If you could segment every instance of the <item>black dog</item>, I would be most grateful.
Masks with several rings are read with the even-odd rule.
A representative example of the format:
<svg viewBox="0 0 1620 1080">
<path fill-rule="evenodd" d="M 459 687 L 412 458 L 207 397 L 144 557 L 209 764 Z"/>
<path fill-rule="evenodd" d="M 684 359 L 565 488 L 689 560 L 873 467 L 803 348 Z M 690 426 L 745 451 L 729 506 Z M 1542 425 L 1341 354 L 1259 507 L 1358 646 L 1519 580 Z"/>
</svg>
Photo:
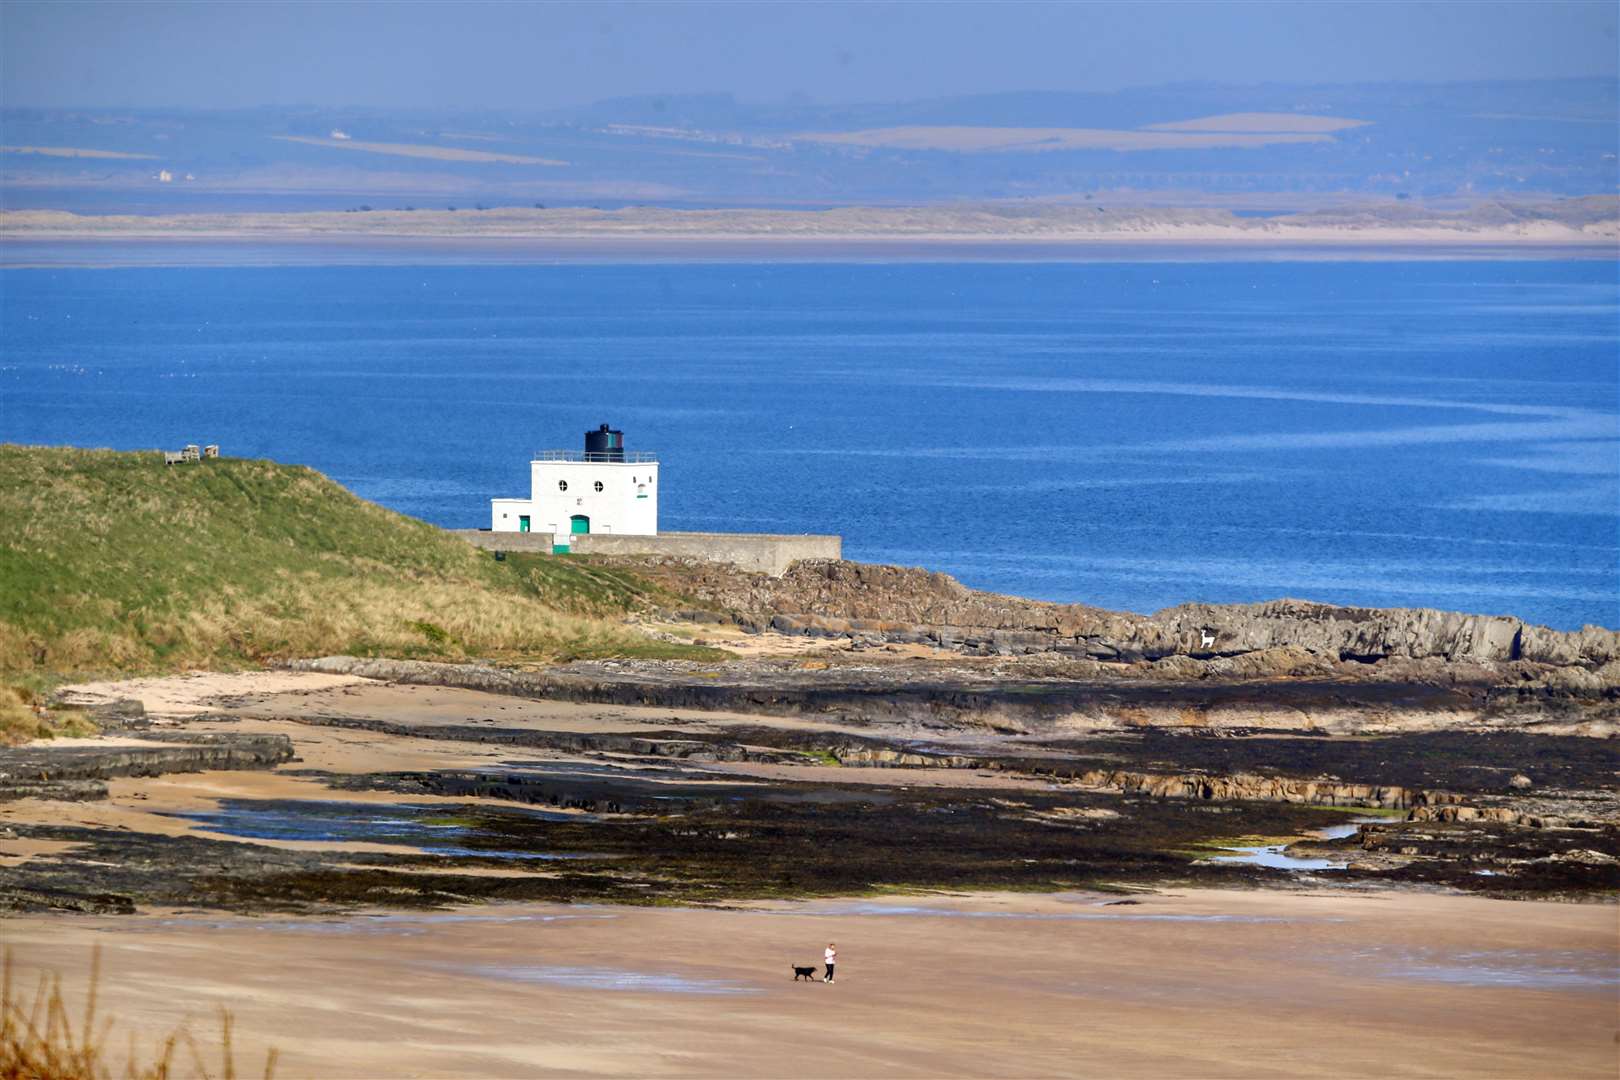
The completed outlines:
<svg viewBox="0 0 1620 1080">
<path fill-rule="evenodd" d="M 794 981 L 798 981 L 801 977 L 814 982 L 816 969 L 815 965 L 804 967 L 793 965 L 794 977 Z"/>
</svg>

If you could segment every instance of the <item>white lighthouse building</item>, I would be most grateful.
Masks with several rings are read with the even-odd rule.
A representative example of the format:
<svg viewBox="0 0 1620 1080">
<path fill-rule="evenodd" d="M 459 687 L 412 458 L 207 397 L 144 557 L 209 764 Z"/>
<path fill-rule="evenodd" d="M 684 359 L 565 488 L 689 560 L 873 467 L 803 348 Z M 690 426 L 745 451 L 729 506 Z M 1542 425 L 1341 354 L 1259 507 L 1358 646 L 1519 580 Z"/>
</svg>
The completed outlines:
<svg viewBox="0 0 1620 1080">
<path fill-rule="evenodd" d="M 492 499 L 491 529 L 495 532 L 551 533 L 555 549 L 567 551 L 573 536 L 595 534 L 654 536 L 658 533 L 658 463 L 655 454 L 625 452 L 622 432 L 605 425 L 585 433 L 585 451 L 548 450 L 539 452 L 531 463 L 531 493 L 527 499 Z"/>
</svg>

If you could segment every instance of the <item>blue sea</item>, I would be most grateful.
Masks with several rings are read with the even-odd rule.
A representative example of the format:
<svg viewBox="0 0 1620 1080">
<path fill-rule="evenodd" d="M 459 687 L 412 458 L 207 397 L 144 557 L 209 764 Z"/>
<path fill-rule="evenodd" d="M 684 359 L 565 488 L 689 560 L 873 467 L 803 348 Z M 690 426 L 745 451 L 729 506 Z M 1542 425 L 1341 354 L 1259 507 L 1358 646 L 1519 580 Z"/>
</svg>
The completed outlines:
<svg viewBox="0 0 1620 1080">
<path fill-rule="evenodd" d="M 1339 603 L 1508 613 L 1556 627 L 1620 626 L 1620 294 L 1612 261 L 1360 262 L 499 265 L 21 269 L 0 270 L 0 441 L 140 448 L 219 442 L 225 453 L 312 465 L 373 501 L 445 526 L 487 526 L 489 498 L 527 494 L 527 463 L 537 449 L 579 447 L 584 430 L 605 422 L 624 430 L 627 448 L 661 454 L 665 529 L 841 533 L 850 559 L 930 566 L 983 589 L 1146 612 L 1185 601 L 1253 601 L 1290 595 Z"/>
</svg>

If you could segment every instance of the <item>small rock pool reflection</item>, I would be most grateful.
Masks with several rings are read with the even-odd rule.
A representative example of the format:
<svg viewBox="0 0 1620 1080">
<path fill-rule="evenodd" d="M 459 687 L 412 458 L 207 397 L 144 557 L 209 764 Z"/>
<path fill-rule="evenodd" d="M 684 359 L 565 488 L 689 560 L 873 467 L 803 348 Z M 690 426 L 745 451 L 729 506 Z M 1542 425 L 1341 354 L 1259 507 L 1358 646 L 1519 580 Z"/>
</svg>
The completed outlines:
<svg viewBox="0 0 1620 1080">
<path fill-rule="evenodd" d="M 409 846 L 431 855 L 532 860 L 594 858 L 599 856 L 512 850 L 498 846 L 511 838 L 479 823 L 498 821 L 501 816 L 573 822 L 577 816 L 529 808 L 482 810 L 473 817 L 457 806 L 398 803 L 379 804 L 331 800 L 268 800 L 224 799 L 214 810 L 175 812 L 166 815 L 188 820 L 205 830 L 243 838 L 309 842 L 376 843 Z"/>
<path fill-rule="evenodd" d="M 1291 856 L 1284 853 L 1289 843 L 1232 847 L 1229 854 L 1212 856 L 1212 862 L 1259 866 L 1279 869 L 1312 871 L 1317 870 L 1344 869 L 1348 862 L 1342 860 Z M 1357 834 L 1362 822 L 1376 822 L 1379 818 L 1366 818 L 1344 825 L 1332 826 L 1315 831 L 1315 838 L 1322 840 L 1340 839 Z"/>
</svg>

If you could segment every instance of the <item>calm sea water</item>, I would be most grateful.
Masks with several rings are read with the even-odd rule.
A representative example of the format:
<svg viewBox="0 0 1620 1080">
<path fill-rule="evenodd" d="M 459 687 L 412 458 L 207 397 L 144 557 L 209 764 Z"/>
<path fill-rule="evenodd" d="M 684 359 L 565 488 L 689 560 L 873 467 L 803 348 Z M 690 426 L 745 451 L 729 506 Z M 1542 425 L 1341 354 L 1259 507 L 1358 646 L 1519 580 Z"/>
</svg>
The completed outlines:
<svg viewBox="0 0 1620 1080">
<path fill-rule="evenodd" d="M 534 450 L 579 445 L 584 429 L 608 421 L 663 460 L 662 524 L 669 529 L 842 533 L 849 558 L 930 566 L 987 589 L 1143 611 L 1189 600 L 1248 601 L 1291 595 L 1344 603 L 1506 612 L 1555 626 L 1620 625 L 1620 316 L 1614 263 L 1598 262 L 465 266 L 52 269 L 0 271 L 0 441 L 140 448 L 218 441 L 227 453 L 311 464 L 368 498 L 442 525 L 486 526 L 490 496 L 524 496 Z"/>
</svg>

